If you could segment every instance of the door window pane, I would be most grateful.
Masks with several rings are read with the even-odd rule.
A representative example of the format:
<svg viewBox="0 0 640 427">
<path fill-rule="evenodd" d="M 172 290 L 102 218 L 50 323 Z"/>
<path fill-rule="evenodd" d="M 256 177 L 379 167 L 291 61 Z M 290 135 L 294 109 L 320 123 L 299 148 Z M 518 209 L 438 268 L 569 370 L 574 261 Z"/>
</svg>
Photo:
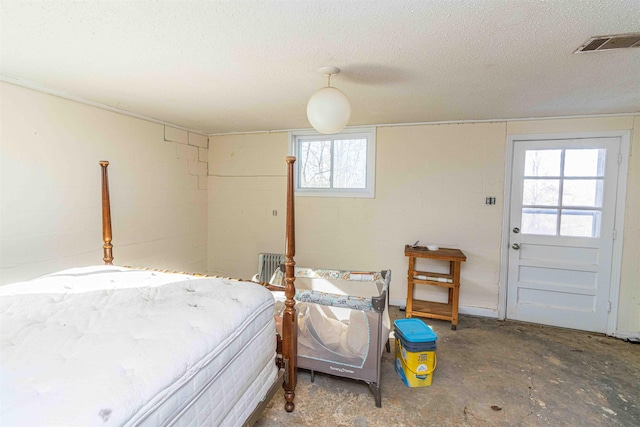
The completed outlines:
<svg viewBox="0 0 640 427">
<path fill-rule="evenodd" d="M 564 180 L 562 205 L 566 206 L 602 207 L 603 191 L 603 181 L 599 179 L 580 179 L 576 180 Z"/>
<path fill-rule="evenodd" d="M 559 180 L 543 179 L 524 179 L 523 198 L 523 205 L 550 206 L 557 206 L 559 202 Z"/>
<path fill-rule="evenodd" d="M 330 188 L 331 156 L 331 141 L 302 141 L 300 144 L 300 174 L 299 178 L 301 187 L 306 188 Z"/>
<path fill-rule="evenodd" d="M 366 139 L 352 139 L 348 140 L 334 140 L 334 164 L 333 187 L 347 189 L 361 189 L 366 188 L 366 181 L 367 143 Z"/>
<path fill-rule="evenodd" d="M 564 176 L 575 177 L 604 177 L 605 149 L 569 149 L 565 151 Z"/>
<path fill-rule="evenodd" d="M 560 176 L 560 172 L 561 156 L 562 150 L 526 150 L 525 159 L 525 176 L 535 177 L 552 176 Z"/>
<path fill-rule="evenodd" d="M 560 234 L 563 236 L 586 237 L 591 237 L 595 238 L 599 237 L 600 231 L 600 222 L 601 212 L 595 210 L 591 211 L 585 210 L 562 210 L 561 217 L 561 221 Z"/>
<path fill-rule="evenodd" d="M 557 223 L 558 209 L 547 209 L 525 208 L 522 211 L 522 221 L 521 232 L 524 234 L 551 235 L 557 235 Z"/>
</svg>

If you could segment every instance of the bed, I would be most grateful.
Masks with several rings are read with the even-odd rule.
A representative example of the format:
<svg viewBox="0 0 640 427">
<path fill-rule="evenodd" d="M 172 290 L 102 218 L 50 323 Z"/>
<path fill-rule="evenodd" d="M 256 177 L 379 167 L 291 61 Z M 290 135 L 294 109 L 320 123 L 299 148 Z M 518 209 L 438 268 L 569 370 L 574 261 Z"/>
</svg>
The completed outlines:
<svg viewBox="0 0 640 427">
<path fill-rule="evenodd" d="M 103 240 L 104 265 L 66 270 L 29 281 L 0 287 L 0 424 L 4 426 L 21 425 L 91 426 L 228 425 L 251 425 L 280 386 L 284 387 L 285 411 L 294 410 L 297 350 L 294 274 L 295 246 L 293 192 L 293 157 L 287 157 L 288 170 L 285 302 L 281 334 L 276 334 L 273 295 L 263 286 L 248 281 L 114 266 L 107 168 L 108 162 L 102 162 Z"/>
</svg>

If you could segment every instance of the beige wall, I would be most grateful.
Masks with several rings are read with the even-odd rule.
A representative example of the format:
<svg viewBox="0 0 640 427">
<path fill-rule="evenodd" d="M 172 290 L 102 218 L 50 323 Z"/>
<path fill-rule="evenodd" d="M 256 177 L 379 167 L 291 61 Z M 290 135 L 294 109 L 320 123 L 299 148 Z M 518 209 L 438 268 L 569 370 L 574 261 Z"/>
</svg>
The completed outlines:
<svg viewBox="0 0 640 427">
<path fill-rule="evenodd" d="M 194 271 L 200 271 L 247 278 L 256 273 L 258 252 L 284 252 L 285 175 L 288 133 L 211 136 L 209 148 L 206 137 L 7 84 L 1 82 L 0 165 L 0 284 L 25 279 L 63 268 L 100 263 L 102 255 L 98 160 L 110 160 L 115 263 Z M 406 296 L 406 262 L 402 246 L 417 241 L 461 248 L 469 259 L 463 266 L 461 300 L 464 312 L 494 314 L 498 301 L 506 139 L 508 134 L 632 130 L 632 153 L 629 163 L 620 294 L 618 330 L 634 335 L 640 330 L 640 158 L 640 116 L 391 127 L 378 127 L 376 194 L 374 199 L 297 198 L 297 264 L 354 269 L 393 269 L 391 299 L 401 303 Z M 497 204 L 489 207 L 483 203 L 486 196 L 496 196 Z M 442 294 L 429 293 L 429 298 L 443 298 Z"/>
<path fill-rule="evenodd" d="M 463 248 L 468 259 L 463 276 L 465 286 L 461 295 L 461 305 L 496 309 L 498 288 L 505 144 L 505 123 L 485 123 L 479 124 L 377 128 L 376 198 L 370 199 L 296 197 L 296 265 L 362 270 L 391 268 L 393 276 L 391 298 L 405 299 L 407 262 L 403 252 L 404 245 L 418 241 Z M 270 221 L 273 208 L 284 213 L 285 165 L 288 143 L 288 133 L 233 135 L 210 137 L 210 160 L 209 207 L 209 271 L 240 277 L 250 277 L 257 268 L 257 253 L 262 252 L 284 252 L 284 221 Z M 498 204 L 488 207 L 484 202 L 487 195 L 496 196 Z M 444 298 L 444 294 L 437 292 L 428 297 Z M 271 188 L 268 195 L 262 196 L 263 188 Z M 417 296 L 427 296 L 427 291 Z"/>
<path fill-rule="evenodd" d="M 628 188 L 626 202 L 625 222 L 624 227 L 625 238 L 623 246 L 623 250 L 618 329 L 632 334 L 640 332 L 640 116 L 636 116 L 634 120 L 632 138 L 632 154 L 629 164 L 629 177 L 627 181 Z"/>
<path fill-rule="evenodd" d="M 215 143 L 210 145 L 209 155 L 210 163 L 217 165 L 209 171 L 208 237 L 210 246 L 208 253 L 208 273 L 240 278 L 249 278 L 257 272 L 257 254 L 261 252 L 284 252 L 285 209 L 286 199 L 286 175 L 287 133 L 258 134 L 214 137 Z"/>
<path fill-rule="evenodd" d="M 202 272 L 206 269 L 207 137 L 111 112 L 1 82 L 0 167 L 0 282 L 4 284 L 75 266 L 102 264 L 100 176 L 99 160 L 109 160 L 113 224 L 114 264 L 127 264 Z"/>
<path fill-rule="evenodd" d="M 640 139 L 640 117 L 622 117 L 463 124 L 379 127 L 377 131 L 376 195 L 374 199 L 296 197 L 297 265 L 352 269 L 392 269 L 391 300 L 400 303 L 406 298 L 406 279 L 407 261 L 403 253 L 403 245 L 417 241 L 462 249 L 467 256 L 467 262 L 463 265 L 460 303 L 464 313 L 495 315 L 499 299 L 500 263 L 507 134 L 632 130 L 636 148 Z M 288 137 L 286 133 L 210 136 L 209 218 L 209 270 L 237 277 L 249 277 L 256 272 L 258 252 L 283 252 L 284 220 L 270 216 L 273 209 L 284 212 L 285 163 L 283 159 L 287 152 Z M 618 329 L 632 333 L 640 333 L 640 276 L 637 261 L 640 257 L 639 207 L 640 155 L 630 158 Z M 419 297 L 444 298 L 442 293 L 420 290 Z M 496 196 L 497 205 L 484 205 L 487 196 Z"/>
</svg>

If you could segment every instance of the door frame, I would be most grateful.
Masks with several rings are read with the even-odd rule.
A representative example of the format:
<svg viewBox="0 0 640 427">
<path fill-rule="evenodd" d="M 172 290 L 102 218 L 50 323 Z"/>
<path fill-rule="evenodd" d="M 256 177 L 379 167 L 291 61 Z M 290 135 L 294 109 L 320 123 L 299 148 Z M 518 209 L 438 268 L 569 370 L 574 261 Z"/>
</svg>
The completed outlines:
<svg viewBox="0 0 640 427">
<path fill-rule="evenodd" d="M 506 160 L 504 194 L 502 234 L 501 245 L 499 290 L 498 313 L 498 319 L 505 320 L 507 312 L 508 273 L 510 230 L 510 215 L 514 145 L 518 141 L 552 140 L 563 139 L 601 138 L 611 137 L 620 138 L 621 142 L 616 190 L 616 200 L 614 220 L 614 228 L 615 238 L 613 244 L 609 298 L 610 304 L 606 335 L 614 335 L 617 329 L 619 293 L 620 289 L 625 207 L 630 151 L 630 130 L 615 131 L 579 132 L 539 134 L 507 134 Z"/>
</svg>

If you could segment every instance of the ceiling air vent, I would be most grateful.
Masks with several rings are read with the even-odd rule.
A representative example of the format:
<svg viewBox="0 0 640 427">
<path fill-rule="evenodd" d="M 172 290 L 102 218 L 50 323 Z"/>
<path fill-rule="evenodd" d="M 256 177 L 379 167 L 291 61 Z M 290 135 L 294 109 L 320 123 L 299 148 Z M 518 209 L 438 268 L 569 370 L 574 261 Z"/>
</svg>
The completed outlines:
<svg viewBox="0 0 640 427">
<path fill-rule="evenodd" d="M 640 33 L 629 33 L 631 34 L 626 34 L 592 37 L 580 46 L 574 53 L 590 52 L 616 49 L 640 47 Z"/>
</svg>

